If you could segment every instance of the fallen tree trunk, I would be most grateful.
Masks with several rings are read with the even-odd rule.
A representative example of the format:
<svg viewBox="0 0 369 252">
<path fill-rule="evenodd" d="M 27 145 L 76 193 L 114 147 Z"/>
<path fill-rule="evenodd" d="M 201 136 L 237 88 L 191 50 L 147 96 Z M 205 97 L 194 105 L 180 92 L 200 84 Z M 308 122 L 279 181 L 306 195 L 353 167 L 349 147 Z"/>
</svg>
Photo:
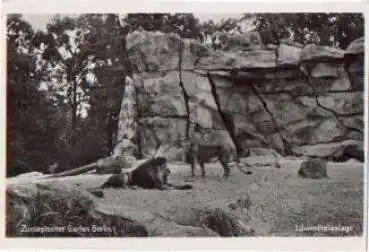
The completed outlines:
<svg viewBox="0 0 369 252">
<path fill-rule="evenodd" d="M 120 174 L 123 169 L 131 168 L 135 163 L 136 159 L 134 157 L 122 156 L 107 156 L 109 157 L 99 159 L 99 160 L 93 163 L 89 164 L 66 171 L 48 176 L 50 178 L 63 177 L 68 176 L 72 176 L 82 174 L 94 170 L 99 174 Z"/>
<path fill-rule="evenodd" d="M 70 184 L 78 185 L 83 188 L 89 189 L 93 189 L 101 186 L 113 176 L 118 175 L 109 173 L 106 174 L 102 173 L 98 173 L 86 174 L 87 172 L 95 169 L 95 165 L 97 162 L 61 173 L 50 175 L 39 173 L 22 174 L 16 177 L 7 178 L 7 185 L 34 184 L 40 183 L 45 184 L 51 184 L 60 181 L 61 178 L 63 178 L 63 183 Z M 138 168 L 143 164 L 147 163 L 150 160 L 144 159 L 146 160 L 136 160 L 134 164 L 128 168 L 124 168 L 125 166 L 121 169 L 121 175 L 127 175 L 131 173 Z"/>
<path fill-rule="evenodd" d="M 180 190 L 188 190 L 192 189 L 192 185 L 175 185 L 167 182 L 167 177 L 170 173 L 170 171 L 166 164 L 166 159 L 162 157 L 155 157 L 155 158 L 140 160 L 136 160 L 128 169 L 126 163 L 127 162 L 113 161 L 119 164 L 119 173 L 117 172 L 113 175 L 111 168 L 107 166 L 99 166 L 104 168 L 105 173 L 89 174 L 80 174 L 83 172 L 89 171 L 94 169 L 95 163 L 81 167 L 62 173 L 51 175 L 37 174 L 37 176 L 21 176 L 8 179 L 7 183 L 8 185 L 21 184 L 38 184 L 36 183 L 48 184 L 57 183 L 59 180 L 66 184 L 73 185 L 77 185 L 82 188 L 89 189 L 120 188 L 127 188 L 131 186 L 135 186 L 148 189 L 154 189 L 167 190 L 171 189 Z M 105 162 L 105 165 L 112 163 L 110 162 Z M 108 170 L 111 173 L 105 174 Z"/>
</svg>

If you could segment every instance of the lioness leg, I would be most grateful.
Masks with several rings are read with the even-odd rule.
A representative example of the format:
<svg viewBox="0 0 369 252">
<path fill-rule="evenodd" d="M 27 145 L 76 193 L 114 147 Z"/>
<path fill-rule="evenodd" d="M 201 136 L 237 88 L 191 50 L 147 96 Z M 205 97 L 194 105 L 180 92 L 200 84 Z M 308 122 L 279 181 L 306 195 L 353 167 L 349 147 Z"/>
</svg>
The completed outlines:
<svg viewBox="0 0 369 252">
<path fill-rule="evenodd" d="M 204 163 L 205 162 L 201 162 L 200 164 L 201 170 L 201 174 L 202 178 L 205 178 L 206 174 Z"/>
<path fill-rule="evenodd" d="M 220 161 L 223 167 L 224 171 L 223 177 L 224 179 L 228 179 L 229 178 L 230 170 L 228 165 L 228 161 L 223 159 L 220 160 Z"/>
<path fill-rule="evenodd" d="M 195 162 L 196 161 L 192 160 L 191 165 L 191 177 L 194 178 L 195 176 Z"/>
</svg>

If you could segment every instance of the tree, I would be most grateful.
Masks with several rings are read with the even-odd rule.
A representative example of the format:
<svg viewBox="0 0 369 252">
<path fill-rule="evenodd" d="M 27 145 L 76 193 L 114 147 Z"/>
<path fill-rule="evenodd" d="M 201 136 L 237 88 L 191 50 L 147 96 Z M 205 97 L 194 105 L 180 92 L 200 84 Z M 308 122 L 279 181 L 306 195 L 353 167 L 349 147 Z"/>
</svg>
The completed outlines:
<svg viewBox="0 0 369 252">
<path fill-rule="evenodd" d="M 202 23 L 200 28 L 203 34 L 204 34 L 204 38 L 205 44 L 206 44 L 211 41 L 212 48 L 216 48 L 221 45 L 227 44 L 229 41 L 229 37 L 233 34 L 238 33 L 238 34 L 242 33 L 241 29 L 240 24 L 243 20 L 241 19 L 229 18 L 227 19 L 223 19 L 220 21 L 215 23 L 213 20 L 209 20 Z"/>
<path fill-rule="evenodd" d="M 203 40 L 205 43 L 206 44 L 208 40 L 215 32 L 217 28 L 216 25 L 213 20 L 207 20 L 209 21 L 204 21 L 201 25 L 201 29 L 204 34 L 204 38 Z"/>
<path fill-rule="evenodd" d="M 292 37 L 294 41 L 304 44 L 313 43 L 317 44 L 330 45 L 338 44 L 339 47 L 345 49 L 350 42 L 355 39 L 364 36 L 364 22 L 363 15 L 358 13 L 281 13 L 275 14 L 269 13 L 253 14 L 245 14 L 244 18 L 254 18 L 254 23 L 256 26 L 256 30 L 259 31 L 265 44 L 271 43 L 275 44 L 279 44 L 280 39 Z"/>
<path fill-rule="evenodd" d="M 131 71 L 125 48 L 125 37 L 129 31 L 122 26 L 118 15 L 109 14 L 100 17 L 101 21 L 93 23 L 91 14 L 80 16 L 81 25 L 87 26 L 94 25 L 89 31 L 99 34 L 107 40 L 107 45 L 100 53 L 99 60 L 91 70 L 95 79 L 94 83 L 88 83 L 82 86 L 89 98 L 88 102 L 90 107 L 89 112 L 84 124 L 83 130 L 85 134 L 89 135 L 89 139 L 93 138 L 96 143 L 99 143 L 100 149 L 95 151 L 95 159 L 98 152 L 105 155 L 111 152 L 114 145 L 115 134 L 117 130 L 118 118 L 124 85 L 125 75 L 131 73 Z M 92 160 L 92 155 L 86 159 Z M 91 43 L 88 39 L 86 42 Z"/>
<path fill-rule="evenodd" d="M 34 41 L 34 45 L 42 51 L 43 67 L 49 69 L 48 74 L 53 83 L 49 83 L 49 87 L 53 89 L 54 93 L 60 92 L 59 95 L 66 92 L 67 99 L 72 111 L 71 127 L 75 132 L 77 129 L 78 106 L 79 104 L 78 95 L 81 95 L 81 90 L 78 90 L 79 85 L 88 72 L 89 57 L 91 48 L 87 47 L 83 40 L 84 38 L 80 31 L 75 32 L 77 24 L 76 20 L 67 16 L 62 18 L 58 15 L 56 15 L 47 26 L 47 31 L 46 33 L 39 31 L 36 35 Z M 55 85 L 56 82 L 60 85 Z"/>
<path fill-rule="evenodd" d="M 186 38 L 202 39 L 199 21 L 193 14 L 189 13 L 178 13 L 174 14 L 166 13 L 155 13 L 151 14 L 143 13 L 135 13 L 133 14 L 129 14 L 123 19 L 129 26 L 131 31 L 141 28 L 147 31 L 161 31 L 166 33 L 173 32 L 179 34 L 181 37 Z"/>
<path fill-rule="evenodd" d="M 24 172 L 35 170 L 44 172 L 52 161 L 55 148 L 53 138 L 57 131 L 57 124 L 52 120 L 52 116 L 55 112 L 55 108 L 49 100 L 45 91 L 40 90 L 40 80 L 42 76 L 36 71 L 35 55 L 33 54 L 32 41 L 34 32 L 30 24 L 25 21 L 21 15 L 9 15 L 7 19 L 7 168 L 7 175 L 12 176 Z"/>
<path fill-rule="evenodd" d="M 236 28 L 237 28 L 238 22 L 241 21 L 233 18 L 229 18 L 227 19 L 222 19 L 218 25 L 217 24 L 218 28 L 219 31 L 223 31 L 227 32 L 227 33 Z"/>
<path fill-rule="evenodd" d="M 112 22 L 112 16 L 99 14 L 86 14 L 73 18 L 67 16 L 63 17 L 56 15 L 47 26 L 47 32 L 37 32 L 34 41 L 34 45 L 42 52 L 42 64 L 49 77 L 48 86 L 59 104 L 68 104 L 70 108 L 70 129 L 66 137 L 70 140 L 69 146 L 71 155 L 75 157 L 71 161 L 70 165 L 73 166 L 79 163 L 77 156 L 77 144 L 80 145 L 80 137 L 87 110 L 90 106 L 89 102 L 93 89 L 100 88 L 101 83 L 96 77 L 97 69 L 102 69 L 113 62 L 118 62 L 117 58 L 112 58 L 113 53 L 111 51 L 113 39 L 121 40 L 121 37 L 112 31 L 106 24 Z"/>
</svg>

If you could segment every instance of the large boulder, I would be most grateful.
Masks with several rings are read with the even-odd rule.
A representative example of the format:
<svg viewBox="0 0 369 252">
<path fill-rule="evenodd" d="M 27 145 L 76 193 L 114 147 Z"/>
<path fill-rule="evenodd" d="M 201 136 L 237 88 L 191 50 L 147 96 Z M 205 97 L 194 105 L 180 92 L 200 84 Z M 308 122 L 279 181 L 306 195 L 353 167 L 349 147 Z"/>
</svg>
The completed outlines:
<svg viewBox="0 0 369 252">
<path fill-rule="evenodd" d="M 339 115 L 350 115 L 350 114 L 354 115 L 359 113 L 363 113 L 364 109 L 364 95 L 360 92 L 347 92 L 343 93 L 339 93 L 325 94 L 318 97 L 319 102 L 323 107 L 333 111 Z"/>
<path fill-rule="evenodd" d="M 364 163 L 365 160 L 364 159 L 365 155 L 363 149 L 362 149 L 355 145 L 348 145 L 342 150 L 338 151 L 338 153 L 336 153 L 333 159 L 334 161 L 339 162 L 345 162 L 349 160 L 355 159 L 363 163 Z"/>
<path fill-rule="evenodd" d="M 365 37 L 361 37 L 351 42 L 348 46 L 345 51 L 345 55 L 356 54 L 364 53 L 365 51 Z"/>
<path fill-rule="evenodd" d="M 339 159 L 344 156 L 349 156 L 349 153 L 358 153 L 356 154 L 351 154 L 353 158 L 357 158 L 354 156 L 359 156 L 363 157 L 364 155 L 363 142 L 356 140 L 345 140 L 345 141 L 333 143 L 323 143 L 312 145 L 306 145 L 292 148 L 293 154 L 300 156 L 315 157 L 333 159 Z M 345 150 L 348 148 L 353 149 L 348 152 Z"/>
<path fill-rule="evenodd" d="M 141 72 L 153 71 L 168 70 L 178 70 L 180 61 L 179 52 L 180 54 L 180 39 L 179 35 L 171 33 L 153 32 L 144 32 L 134 31 L 136 32 L 129 33 L 126 38 L 126 46 L 131 64 Z"/>
<path fill-rule="evenodd" d="M 349 91 L 351 88 L 351 84 L 350 80 L 347 75 L 347 73 L 346 73 L 340 78 L 336 79 L 332 82 L 328 91 L 333 91 L 331 92 L 340 91 Z"/>
<path fill-rule="evenodd" d="M 272 68 L 276 67 L 276 56 L 274 52 L 269 50 L 247 51 L 219 51 L 221 50 L 214 51 L 212 50 L 204 55 L 202 51 L 198 57 L 188 55 L 185 60 L 185 61 L 189 62 L 185 65 L 186 68 L 191 67 L 192 63 L 193 68 L 211 70 L 227 69 L 231 70 L 233 69 Z M 191 48 L 191 44 L 187 47 Z"/>
<path fill-rule="evenodd" d="M 175 117 L 185 116 L 187 112 L 186 111 L 185 103 L 180 85 L 179 86 L 180 80 L 178 71 L 170 71 L 163 74 L 153 73 L 144 73 L 139 76 L 136 76 L 135 83 L 138 93 L 138 101 L 140 105 L 138 108 L 139 115 L 143 117 L 150 116 Z"/>
<path fill-rule="evenodd" d="M 301 59 L 302 49 L 298 47 L 291 45 L 281 44 L 278 48 L 278 56 L 277 60 L 278 66 L 298 66 L 300 62 Z"/>
<path fill-rule="evenodd" d="M 337 63 L 333 63 L 321 62 L 314 66 L 310 74 L 314 78 L 338 78 L 339 76 L 339 68 L 341 64 Z"/>
<path fill-rule="evenodd" d="M 182 75 L 182 81 L 186 92 L 189 96 L 190 102 L 197 103 L 201 103 L 215 110 L 217 109 L 217 105 L 216 104 L 213 96 L 211 92 L 211 86 L 207 77 L 205 76 L 189 72 L 184 72 Z"/>
<path fill-rule="evenodd" d="M 302 51 L 301 57 L 301 61 L 306 61 L 329 60 L 334 60 L 343 61 L 344 57 L 344 50 L 327 46 L 316 45 L 314 44 L 309 44 L 304 47 Z"/>
<path fill-rule="evenodd" d="M 140 143 L 141 150 L 141 154 L 144 158 L 148 158 L 153 156 L 157 152 L 159 147 L 163 148 L 169 145 L 173 147 L 179 146 L 182 140 L 185 139 L 186 128 L 187 122 L 185 118 L 168 118 L 156 116 L 157 117 L 143 117 L 139 119 L 139 131 L 138 131 Z"/>
<path fill-rule="evenodd" d="M 358 138 L 350 138 L 352 139 L 359 140 L 363 140 L 363 134 L 359 133 L 362 132 L 363 132 L 365 128 L 364 118 L 359 112 L 359 114 L 351 116 L 341 116 L 340 119 L 345 126 L 350 128 L 352 129 L 356 129 L 356 131 Z"/>
<path fill-rule="evenodd" d="M 330 142 L 345 139 L 347 129 L 342 123 L 333 116 L 329 117 L 312 119 L 303 120 L 290 124 L 285 128 L 291 136 L 290 141 L 297 145 L 314 144 L 325 142 Z"/>
<path fill-rule="evenodd" d="M 351 42 L 347 48 L 345 52 L 345 63 L 347 71 L 348 71 L 351 82 L 351 85 L 354 90 L 359 90 L 362 92 L 364 89 L 364 81 L 365 83 L 364 76 L 364 64 L 365 41 L 364 37 L 362 37 Z"/>
<path fill-rule="evenodd" d="M 213 57 L 209 58 L 204 58 L 199 61 L 199 66 L 207 64 L 205 65 L 211 66 L 209 70 L 223 68 L 234 69 L 271 68 L 276 67 L 275 59 L 276 59 L 275 53 L 271 51 L 264 50 L 262 51 L 245 51 L 237 53 L 230 53 L 232 52 L 225 53 L 217 52 Z"/>
<path fill-rule="evenodd" d="M 302 162 L 301 166 L 298 172 L 298 176 L 303 177 L 301 178 L 317 179 L 328 178 L 327 169 L 327 162 L 324 160 L 316 158 L 308 158 L 307 160 Z"/>
</svg>

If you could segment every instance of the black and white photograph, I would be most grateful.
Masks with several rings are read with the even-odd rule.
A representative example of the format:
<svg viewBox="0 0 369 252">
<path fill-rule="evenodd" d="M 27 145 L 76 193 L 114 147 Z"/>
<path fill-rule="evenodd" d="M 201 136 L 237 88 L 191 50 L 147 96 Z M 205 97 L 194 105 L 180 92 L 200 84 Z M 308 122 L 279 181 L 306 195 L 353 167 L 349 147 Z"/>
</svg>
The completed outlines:
<svg viewBox="0 0 369 252">
<path fill-rule="evenodd" d="M 362 237 L 364 233 L 364 158 L 364 96 L 364 43 L 364 13 L 355 12 L 243 12 L 237 13 L 160 12 L 43 14 L 10 13 L 6 14 L 6 168 L 5 235 L 9 238 L 79 237 L 84 238 L 109 237 L 243 237 L 247 239 L 261 237 Z"/>
</svg>

